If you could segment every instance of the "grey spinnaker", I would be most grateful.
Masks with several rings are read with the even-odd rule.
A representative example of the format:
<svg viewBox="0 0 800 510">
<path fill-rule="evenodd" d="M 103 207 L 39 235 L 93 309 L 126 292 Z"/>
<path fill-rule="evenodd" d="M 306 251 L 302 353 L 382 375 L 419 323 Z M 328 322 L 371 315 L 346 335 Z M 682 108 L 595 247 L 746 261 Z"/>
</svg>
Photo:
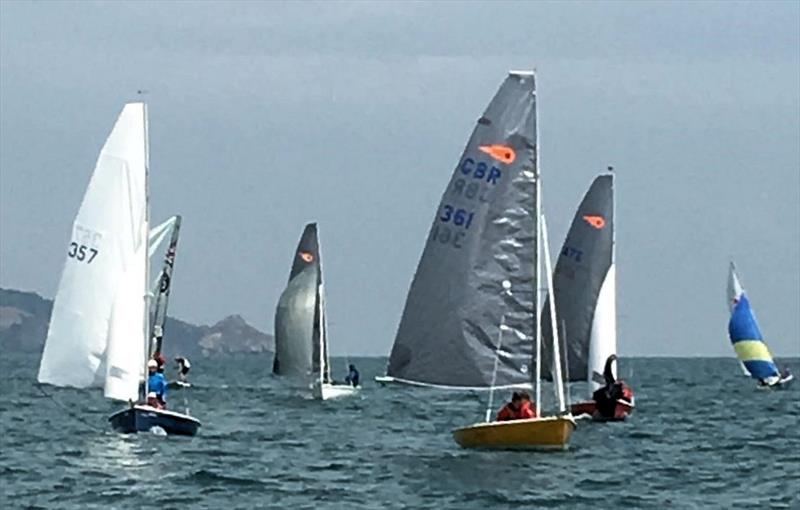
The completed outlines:
<svg viewBox="0 0 800 510">
<path fill-rule="evenodd" d="M 601 289 L 613 267 L 614 260 L 614 175 L 609 173 L 598 176 L 593 182 L 578 208 L 556 263 L 553 280 L 557 319 L 561 337 L 566 339 L 567 355 L 561 359 L 568 364 L 569 381 L 585 381 L 592 378 L 589 365 L 598 365 L 601 371 L 606 355 L 594 363 L 590 363 L 590 348 Z M 542 371 L 549 379 L 552 365 L 552 328 L 549 320 L 543 320 L 541 325 L 543 338 Z M 616 335 L 614 326 L 613 338 L 595 331 L 595 342 L 601 341 L 606 344 L 613 342 L 613 347 L 608 345 L 597 347 L 615 351 Z M 541 317 L 549 317 L 549 298 L 545 302 Z M 615 313 L 613 307 L 609 313 Z"/>
<path fill-rule="evenodd" d="M 320 361 L 322 357 L 320 350 L 320 325 L 319 288 L 321 282 L 319 248 L 316 223 L 310 223 L 305 228 L 294 255 L 289 281 L 279 300 L 275 318 L 275 355 L 273 369 L 275 374 L 301 378 L 310 382 L 320 370 Z"/>
<path fill-rule="evenodd" d="M 439 205 L 420 261 L 409 291 L 389 362 L 387 375 L 398 380 L 420 384 L 465 388 L 488 388 L 491 384 L 502 314 L 510 330 L 503 333 L 495 386 L 528 385 L 532 381 L 529 366 L 533 358 L 537 253 L 536 188 L 537 149 L 535 80 L 533 73 L 512 72 L 505 80 L 479 120 L 459 161 Z M 505 279 L 511 281 L 512 295 L 503 294 L 502 283 Z"/>
</svg>

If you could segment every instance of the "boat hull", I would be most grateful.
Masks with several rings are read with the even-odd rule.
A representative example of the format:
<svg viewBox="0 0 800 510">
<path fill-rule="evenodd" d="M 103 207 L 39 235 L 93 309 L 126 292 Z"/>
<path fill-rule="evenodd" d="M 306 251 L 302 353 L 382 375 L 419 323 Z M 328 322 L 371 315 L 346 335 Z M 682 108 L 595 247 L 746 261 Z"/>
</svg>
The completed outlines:
<svg viewBox="0 0 800 510">
<path fill-rule="evenodd" d="M 359 392 L 361 388 L 348 385 L 321 384 L 314 387 L 312 391 L 312 394 L 315 399 L 322 400 L 326 400 L 352 396 Z"/>
<path fill-rule="evenodd" d="M 785 376 L 781 376 L 777 381 L 772 384 L 761 384 L 757 387 L 760 389 L 771 389 L 780 390 L 788 388 L 793 380 L 794 380 L 794 376 L 791 374 Z"/>
<path fill-rule="evenodd" d="M 171 411 L 158 409 L 144 405 L 136 405 L 115 413 L 108 418 L 113 429 L 122 433 L 129 433 L 148 432 L 156 428 L 160 428 L 169 435 L 180 435 L 195 436 L 201 424 L 198 420 L 188 415 Z"/>
<path fill-rule="evenodd" d="M 571 411 L 572 415 L 577 417 L 579 416 L 588 415 L 597 421 L 624 421 L 633 411 L 635 407 L 634 404 L 623 400 L 619 399 L 615 408 L 613 417 L 601 417 L 597 411 L 596 402 L 592 400 L 590 401 L 581 402 L 571 405 Z"/>
<path fill-rule="evenodd" d="M 548 417 L 496 422 L 480 423 L 453 431 L 453 437 L 460 446 L 465 448 L 523 450 L 567 450 L 573 430 L 577 427 L 574 420 L 570 415 L 565 417 Z"/>
</svg>

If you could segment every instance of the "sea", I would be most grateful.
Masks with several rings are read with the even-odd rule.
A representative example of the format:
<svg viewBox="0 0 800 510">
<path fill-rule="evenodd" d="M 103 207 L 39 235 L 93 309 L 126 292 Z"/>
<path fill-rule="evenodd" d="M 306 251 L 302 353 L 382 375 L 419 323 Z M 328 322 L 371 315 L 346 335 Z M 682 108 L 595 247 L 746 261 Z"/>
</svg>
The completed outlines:
<svg viewBox="0 0 800 510">
<path fill-rule="evenodd" d="M 4 353 L 0 359 L 0 508 L 88 509 L 459 509 L 552 508 L 800 509 L 800 381 L 785 391 L 759 390 L 733 359 L 622 358 L 618 372 L 636 390 L 636 411 L 626 422 L 604 424 L 580 421 L 567 452 L 478 451 L 461 449 L 452 439 L 451 430 L 483 419 L 489 394 L 377 385 L 371 378 L 384 373 L 386 358 L 334 359 L 334 372 L 342 378 L 347 361 L 357 364 L 363 379 L 363 389 L 356 397 L 324 402 L 313 401 L 270 373 L 271 357 L 260 355 L 192 359 L 192 390 L 173 390 L 168 397 L 172 409 L 187 409 L 204 424 L 196 437 L 170 437 L 153 433 L 122 435 L 111 431 L 106 418 L 121 405 L 104 399 L 99 390 L 63 389 L 36 385 L 37 356 Z M 572 401 L 586 396 L 586 388 L 576 384 L 570 391 Z M 800 359 L 780 361 L 800 376 Z M 544 387 L 543 405 L 553 407 L 552 388 Z M 506 390 L 494 394 L 494 409 L 510 396 Z"/>
</svg>

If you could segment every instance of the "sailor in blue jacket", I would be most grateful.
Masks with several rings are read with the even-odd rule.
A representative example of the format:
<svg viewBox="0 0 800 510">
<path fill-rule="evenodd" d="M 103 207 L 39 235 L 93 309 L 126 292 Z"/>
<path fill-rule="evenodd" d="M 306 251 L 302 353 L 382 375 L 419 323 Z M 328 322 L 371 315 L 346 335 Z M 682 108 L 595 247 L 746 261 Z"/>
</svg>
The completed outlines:
<svg viewBox="0 0 800 510">
<path fill-rule="evenodd" d="M 166 403 L 167 383 L 163 373 L 158 371 L 158 362 L 153 359 L 149 360 L 147 365 L 149 374 L 148 381 L 148 397 L 154 393 L 157 400 L 158 407 L 166 407 Z M 152 405 L 154 403 L 147 402 Z"/>
<path fill-rule="evenodd" d="M 359 386 L 359 373 L 354 364 L 349 364 L 349 372 L 344 381 L 354 387 Z"/>
</svg>

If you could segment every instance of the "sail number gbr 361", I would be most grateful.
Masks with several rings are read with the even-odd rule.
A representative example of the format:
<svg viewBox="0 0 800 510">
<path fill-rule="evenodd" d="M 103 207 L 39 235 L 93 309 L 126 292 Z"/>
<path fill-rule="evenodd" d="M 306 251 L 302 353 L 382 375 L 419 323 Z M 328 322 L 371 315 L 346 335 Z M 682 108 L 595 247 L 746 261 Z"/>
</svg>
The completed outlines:
<svg viewBox="0 0 800 510">
<path fill-rule="evenodd" d="M 477 214 L 473 208 L 487 202 L 486 191 L 493 188 L 503 175 L 499 167 L 482 162 L 476 162 L 472 157 L 466 157 L 461 163 L 441 205 L 439 213 L 430 234 L 429 241 L 437 241 L 442 244 L 460 248 Z"/>
</svg>

